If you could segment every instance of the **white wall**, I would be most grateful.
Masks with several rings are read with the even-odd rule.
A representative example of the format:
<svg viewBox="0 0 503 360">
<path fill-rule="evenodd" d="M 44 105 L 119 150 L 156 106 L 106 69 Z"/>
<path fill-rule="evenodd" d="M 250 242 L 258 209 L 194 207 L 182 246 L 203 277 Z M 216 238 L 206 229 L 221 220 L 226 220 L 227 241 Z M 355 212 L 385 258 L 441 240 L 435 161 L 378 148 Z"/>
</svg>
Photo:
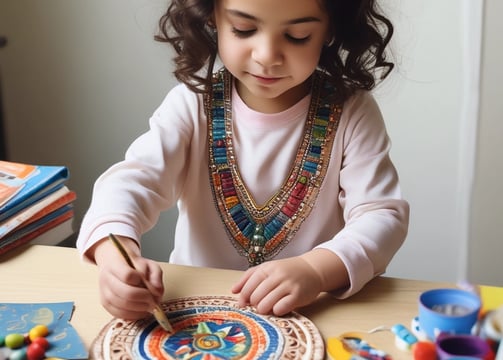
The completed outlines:
<svg viewBox="0 0 503 360">
<path fill-rule="evenodd" d="M 466 63 L 476 61 L 477 51 L 466 57 L 466 48 L 474 45 L 465 36 L 465 27 L 477 35 L 477 12 L 464 13 L 464 3 L 457 0 L 442 1 L 441 0 L 387 2 L 395 25 L 394 51 L 397 62 L 397 72 L 377 92 L 394 146 L 392 154 L 400 173 L 404 195 L 411 203 L 411 219 L 408 239 L 389 269 L 389 275 L 442 280 L 462 280 L 466 275 L 467 210 L 470 188 L 466 181 L 473 171 L 470 159 L 461 159 L 467 151 L 474 152 L 474 146 L 471 134 L 464 131 L 467 126 L 475 126 L 476 118 L 468 118 L 464 102 L 471 75 L 465 68 Z M 477 92 L 469 94 L 477 99 Z"/>
<path fill-rule="evenodd" d="M 128 144 L 141 132 L 146 131 L 148 118 L 175 82 L 171 74 L 170 54 L 167 47 L 153 41 L 157 18 L 164 8 L 166 1 L 136 0 L 77 1 L 55 0 L 40 1 L 32 0 L 0 1 L 0 33 L 8 38 L 8 46 L 0 51 L 0 74 L 3 84 L 3 97 L 9 155 L 11 160 L 51 164 L 65 164 L 70 168 L 71 176 L 69 186 L 77 191 L 75 226 L 77 228 L 90 200 L 92 184 L 99 174 L 113 163 L 121 159 Z M 162 226 L 149 236 L 172 238 L 173 211 L 163 216 Z M 170 247 L 169 243 L 154 250 L 157 258 L 167 258 Z"/>
<path fill-rule="evenodd" d="M 148 118 L 174 83 L 168 50 L 151 39 L 165 0 L 90 0 L 84 1 L 46 0 L 42 2 L 34 0 L 0 1 L 0 33 L 9 39 L 9 45 L 0 51 L 0 63 L 10 159 L 14 161 L 67 164 L 73 174 L 69 185 L 78 192 L 76 224 L 78 224 L 89 202 L 92 183 L 105 168 L 121 158 L 129 142 L 147 128 Z M 471 42 L 467 40 L 465 29 L 476 26 L 477 22 L 466 18 L 465 5 L 477 7 L 480 1 L 388 0 L 385 4 L 396 24 L 396 36 L 394 44 L 397 71 L 377 92 L 394 146 L 392 154 L 402 179 L 404 194 L 411 204 L 411 222 L 409 238 L 390 266 L 388 275 L 413 278 L 455 281 L 464 277 L 466 272 L 470 190 L 466 175 L 470 177 L 471 161 L 465 156 L 473 144 L 468 130 L 474 120 L 467 115 L 466 96 L 470 89 L 470 77 L 466 70 L 467 52 Z M 175 212 L 171 211 L 163 216 L 158 226 L 145 236 L 144 254 L 165 261 L 170 249 Z M 492 279 L 489 274 L 480 273 L 479 279 Z M 478 267 L 481 259 L 477 258 L 470 268 Z"/>
<path fill-rule="evenodd" d="M 501 259 L 503 254 L 503 228 L 502 224 L 503 204 L 503 173 L 502 148 L 503 126 L 502 118 L 503 110 L 502 91 L 501 87 L 503 83 L 503 53 L 502 42 L 503 24 L 500 17 L 503 12 L 503 2 L 499 0 L 486 0 L 484 12 L 485 16 L 484 33 L 485 37 L 482 55 L 482 69 L 480 111 L 480 118 L 478 132 L 478 141 L 477 162 L 473 196 L 472 219 L 472 225 L 470 234 L 468 271 L 473 282 L 495 284 L 503 286 L 503 268 Z"/>
</svg>

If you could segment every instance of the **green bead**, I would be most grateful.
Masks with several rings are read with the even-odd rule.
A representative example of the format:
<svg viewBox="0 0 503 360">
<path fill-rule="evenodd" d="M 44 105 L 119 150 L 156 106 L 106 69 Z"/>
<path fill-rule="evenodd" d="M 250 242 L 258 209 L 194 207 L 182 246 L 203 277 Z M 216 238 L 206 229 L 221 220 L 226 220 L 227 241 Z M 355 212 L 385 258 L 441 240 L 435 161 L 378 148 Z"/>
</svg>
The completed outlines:
<svg viewBox="0 0 503 360">
<path fill-rule="evenodd" d="M 5 343 L 5 338 L 2 336 L 0 336 L 0 347 L 3 347 Z"/>
<path fill-rule="evenodd" d="M 5 344 L 8 348 L 12 349 L 16 349 L 24 345 L 24 337 L 22 334 L 14 333 L 10 333 L 12 334 L 8 334 L 5 338 Z"/>
<path fill-rule="evenodd" d="M 9 356 L 9 360 L 26 360 L 27 358 L 27 352 L 25 348 L 23 348 L 19 349 L 13 350 Z"/>
</svg>

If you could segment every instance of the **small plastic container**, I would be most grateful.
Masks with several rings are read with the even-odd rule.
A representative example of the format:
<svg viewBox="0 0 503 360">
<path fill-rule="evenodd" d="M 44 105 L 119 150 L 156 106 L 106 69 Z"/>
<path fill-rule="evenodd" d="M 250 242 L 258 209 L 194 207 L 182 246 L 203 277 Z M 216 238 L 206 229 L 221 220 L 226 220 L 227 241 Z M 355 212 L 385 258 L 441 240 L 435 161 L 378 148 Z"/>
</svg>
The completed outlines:
<svg viewBox="0 0 503 360">
<path fill-rule="evenodd" d="M 487 358 L 492 352 L 487 342 L 477 336 L 471 335 L 451 335 L 444 333 L 442 333 L 436 338 L 437 352 L 439 360 L 466 359 L 478 359 L 483 360 Z"/>
<path fill-rule="evenodd" d="M 445 288 L 446 289 L 435 289 L 424 292 L 420 295 L 419 302 L 419 313 L 418 315 L 420 328 L 427 336 L 431 340 L 435 340 L 440 333 L 459 334 L 471 334 L 472 328 L 476 324 L 481 306 L 481 301 L 479 297 L 473 293 L 466 290 Z"/>
</svg>

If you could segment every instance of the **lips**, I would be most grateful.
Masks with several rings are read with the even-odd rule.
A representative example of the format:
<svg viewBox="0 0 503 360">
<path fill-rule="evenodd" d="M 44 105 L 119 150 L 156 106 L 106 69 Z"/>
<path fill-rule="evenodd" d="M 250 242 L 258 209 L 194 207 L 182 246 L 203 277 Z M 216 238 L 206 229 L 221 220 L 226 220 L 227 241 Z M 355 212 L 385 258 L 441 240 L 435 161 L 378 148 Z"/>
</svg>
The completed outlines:
<svg viewBox="0 0 503 360">
<path fill-rule="evenodd" d="M 261 83 L 266 84 L 271 84 L 277 82 L 283 78 L 281 77 L 274 77 L 258 75 L 251 75 Z"/>
<path fill-rule="evenodd" d="M 261 76 L 263 75 L 252 75 L 255 77 L 262 80 L 278 80 L 282 77 Z"/>
</svg>

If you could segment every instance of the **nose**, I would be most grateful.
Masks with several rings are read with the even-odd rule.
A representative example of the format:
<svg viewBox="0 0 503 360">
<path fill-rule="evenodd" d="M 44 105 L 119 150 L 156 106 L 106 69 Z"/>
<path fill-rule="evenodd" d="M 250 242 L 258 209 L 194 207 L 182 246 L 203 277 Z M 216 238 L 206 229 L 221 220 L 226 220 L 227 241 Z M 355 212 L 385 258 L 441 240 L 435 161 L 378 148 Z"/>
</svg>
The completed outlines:
<svg viewBox="0 0 503 360">
<path fill-rule="evenodd" d="M 253 49 L 252 54 L 252 59 L 264 67 L 268 67 L 281 64 L 283 60 L 283 54 L 282 54 L 280 42 L 271 36 L 261 36 L 257 41 Z"/>
</svg>

